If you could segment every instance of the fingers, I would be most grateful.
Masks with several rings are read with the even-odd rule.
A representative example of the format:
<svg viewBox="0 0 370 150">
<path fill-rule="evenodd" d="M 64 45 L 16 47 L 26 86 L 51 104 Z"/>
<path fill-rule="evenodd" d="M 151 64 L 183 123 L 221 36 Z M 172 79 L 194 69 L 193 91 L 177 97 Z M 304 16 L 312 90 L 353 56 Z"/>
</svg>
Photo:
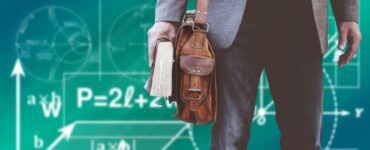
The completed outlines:
<svg viewBox="0 0 370 150">
<path fill-rule="evenodd" d="M 348 59 L 348 53 L 346 53 L 342 54 L 339 58 L 338 63 L 338 65 L 341 67 L 346 64 L 346 63 Z"/>
<path fill-rule="evenodd" d="M 148 33 L 148 53 L 149 63 L 149 67 L 151 67 L 153 63 L 153 58 L 155 46 L 157 37 L 154 36 L 156 35 L 154 35 L 152 30 L 149 30 Z"/>
<path fill-rule="evenodd" d="M 175 25 L 167 22 L 157 22 L 148 32 L 148 49 L 149 67 L 151 67 L 153 63 L 153 57 L 157 41 L 162 35 L 172 41 L 174 41 L 176 36 L 176 29 Z"/>
<path fill-rule="evenodd" d="M 344 65 L 349 63 L 353 58 L 356 54 L 358 50 L 359 45 L 361 40 L 361 36 L 359 31 L 357 30 L 352 30 L 350 34 L 348 34 L 348 44 L 349 46 L 347 51 L 345 52 L 347 53 L 342 54 L 339 59 L 338 64 L 340 67 Z"/>
<path fill-rule="evenodd" d="M 348 29 L 344 27 L 340 27 L 340 30 L 339 28 L 340 35 L 338 43 L 338 49 L 343 50 L 345 47 L 347 42 L 348 30 Z"/>
<path fill-rule="evenodd" d="M 170 41 L 174 42 L 176 37 L 176 31 L 171 31 L 168 33 L 168 37 Z"/>
</svg>

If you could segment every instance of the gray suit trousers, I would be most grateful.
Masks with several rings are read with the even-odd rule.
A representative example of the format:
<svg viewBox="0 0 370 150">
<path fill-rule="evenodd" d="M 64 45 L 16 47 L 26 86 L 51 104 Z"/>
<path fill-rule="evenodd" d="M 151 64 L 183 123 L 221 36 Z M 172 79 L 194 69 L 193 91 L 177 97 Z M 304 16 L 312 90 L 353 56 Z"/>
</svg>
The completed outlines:
<svg viewBox="0 0 370 150">
<path fill-rule="evenodd" d="M 312 17 L 312 13 L 307 9 L 297 6 L 296 10 L 292 10 L 293 13 L 279 14 L 280 17 L 264 17 L 248 16 L 243 18 L 241 26 L 231 47 L 224 49 L 215 49 L 218 91 L 218 119 L 212 130 L 211 150 L 245 150 L 249 139 L 250 129 L 255 110 L 256 96 L 260 77 L 263 70 L 265 70 L 275 106 L 277 124 L 281 133 L 280 142 L 282 150 L 321 150 L 320 142 L 321 134 L 323 85 L 322 80 L 322 54 L 319 50 L 314 22 L 308 19 Z M 246 14 L 258 14 L 258 7 L 255 12 Z M 303 19 L 291 19 L 295 17 L 300 17 Z M 250 11 L 254 9 L 246 9 Z"/>
</svg>

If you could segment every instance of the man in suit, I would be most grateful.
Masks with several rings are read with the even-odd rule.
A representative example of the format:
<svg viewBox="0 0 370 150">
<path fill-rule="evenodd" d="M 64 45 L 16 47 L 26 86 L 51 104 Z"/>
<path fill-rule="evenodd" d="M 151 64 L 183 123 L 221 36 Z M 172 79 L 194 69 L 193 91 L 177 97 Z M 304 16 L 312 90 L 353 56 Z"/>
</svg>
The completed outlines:
<svg viewBox="0 0 370 150">
<path fill-rule="evenodd" d="M 255 109 L 255 101 L 260 77 L 263 69 L 265 69 L 275 107 L 277 123 L 281 133 L 280 145 L 283 150 L 321 150 L 320 140 L 321 136 L 323 87 L 322 78 L 322 57 L 327 48 L 328 1 L 324 0 L 209 0 L 209 10 L 208 15 L 209 29 L 208 36 L 214 49 L 216 58 L 218 93 L 218 119 L 212 130 L 211 150 L 237 150 L 245 149 L 249 139 L 249 132 Z M 358 0 L 332 0 L 331 4 L 334 12 L 340 35 L 338 48 L 347 51 L 339 57 L 338 66 L 346 65 L 356 54 L 361 38 L 358 23 Z M 156 40 L 161 36 L 167 36 L 174 41 L 177 26 L 181 20 L 186 8 L 187 0 L 157 0 L 155 23 L 148 33 L 150 64 L 152 59 L 152 55 Z M 260 105 L 256 115 L 264 115 L 267 106 Z"/>
</svg>

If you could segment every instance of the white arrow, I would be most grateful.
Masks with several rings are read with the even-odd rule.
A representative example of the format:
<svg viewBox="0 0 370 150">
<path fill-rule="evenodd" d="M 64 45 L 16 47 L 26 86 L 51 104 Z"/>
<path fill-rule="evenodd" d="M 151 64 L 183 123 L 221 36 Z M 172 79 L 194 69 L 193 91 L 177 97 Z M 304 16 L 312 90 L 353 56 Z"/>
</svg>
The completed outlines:
<svg viewBox="0 0 370 150">
<path fill-rule="evenodd" d="M 330 116 L 338 116 L 345 117 L 350 115 L 351 114 L 350 112 L 346 110 L 341 110 L 343 111 L 325 111 L 324 110 L 323 115 Z M 254 115 L 253 121 L 254 121 L 259 118 L 262 118 L 268 115 L 275 115 L 277 114 L 273 111 L 265 111 L 264 108 L 262 112 L 261 110 L 261 108 L 255 116 Z"/>
<path fill-rule="evenodd" d="M 344 117 L 350 115 L 350 112 L 345 110 L 341 110 L 343 111 L 324 111 L 323 114 L 326 115 L 331 115 L 340 116 Z"/>
<path fill-rule="evenodd" d="M 21 103 L 20 101 L 21 97 L 20 92 L 21 94 L 21 80 L 20 80 L 22 76 L 25 77 L 25 76 L 21 63 L 19 59 L 17 59 L 14 66 L 13 70 L 11 74 L 12 77 L 16 76 L 16 150 L 20 150 L 21 142 L 20 138 L 21 139 L 20 134 L 21 132 L 20 127 L 21 119 L 20 121 L 21 115 Z"/>
<path fill-rule="evenodd" d="M 51 150 L 55 148 L 58 143 L 65 138 L 67 140 L 69 140 L 71 136 L 73 131 L 76 124 L 74 123 L 71 124 L 60 129 L 59 132 L 61 132 L 61 134 L 47 149 L 47 150 Z"/>
</svg>

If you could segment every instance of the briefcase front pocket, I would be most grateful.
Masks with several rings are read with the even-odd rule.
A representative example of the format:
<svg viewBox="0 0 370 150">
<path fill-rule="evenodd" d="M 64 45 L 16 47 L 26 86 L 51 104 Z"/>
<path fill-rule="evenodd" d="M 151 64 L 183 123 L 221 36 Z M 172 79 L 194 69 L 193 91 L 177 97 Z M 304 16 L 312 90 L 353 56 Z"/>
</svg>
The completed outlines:
<svg viewBox="0 0 370 150">
<path fill-rule="evenodd" d="M 214 105 L 211 100 L 212 96 L 211 92 L 212 90 L 212 79 L 214 72 L 215 63 L 215 59 L 208 57 L 193 55 L 181 55 L 180 58 L 181 78 L 180 85 L 180 92 L 181 102 L 178 101 L 178 107 L 181 107 L 181 112 L 177 112 L 178 118 L 180 115 L 183 120 L 188 120 L 188 122 L 206 123 L 214 117 Z"/>
</svg>

